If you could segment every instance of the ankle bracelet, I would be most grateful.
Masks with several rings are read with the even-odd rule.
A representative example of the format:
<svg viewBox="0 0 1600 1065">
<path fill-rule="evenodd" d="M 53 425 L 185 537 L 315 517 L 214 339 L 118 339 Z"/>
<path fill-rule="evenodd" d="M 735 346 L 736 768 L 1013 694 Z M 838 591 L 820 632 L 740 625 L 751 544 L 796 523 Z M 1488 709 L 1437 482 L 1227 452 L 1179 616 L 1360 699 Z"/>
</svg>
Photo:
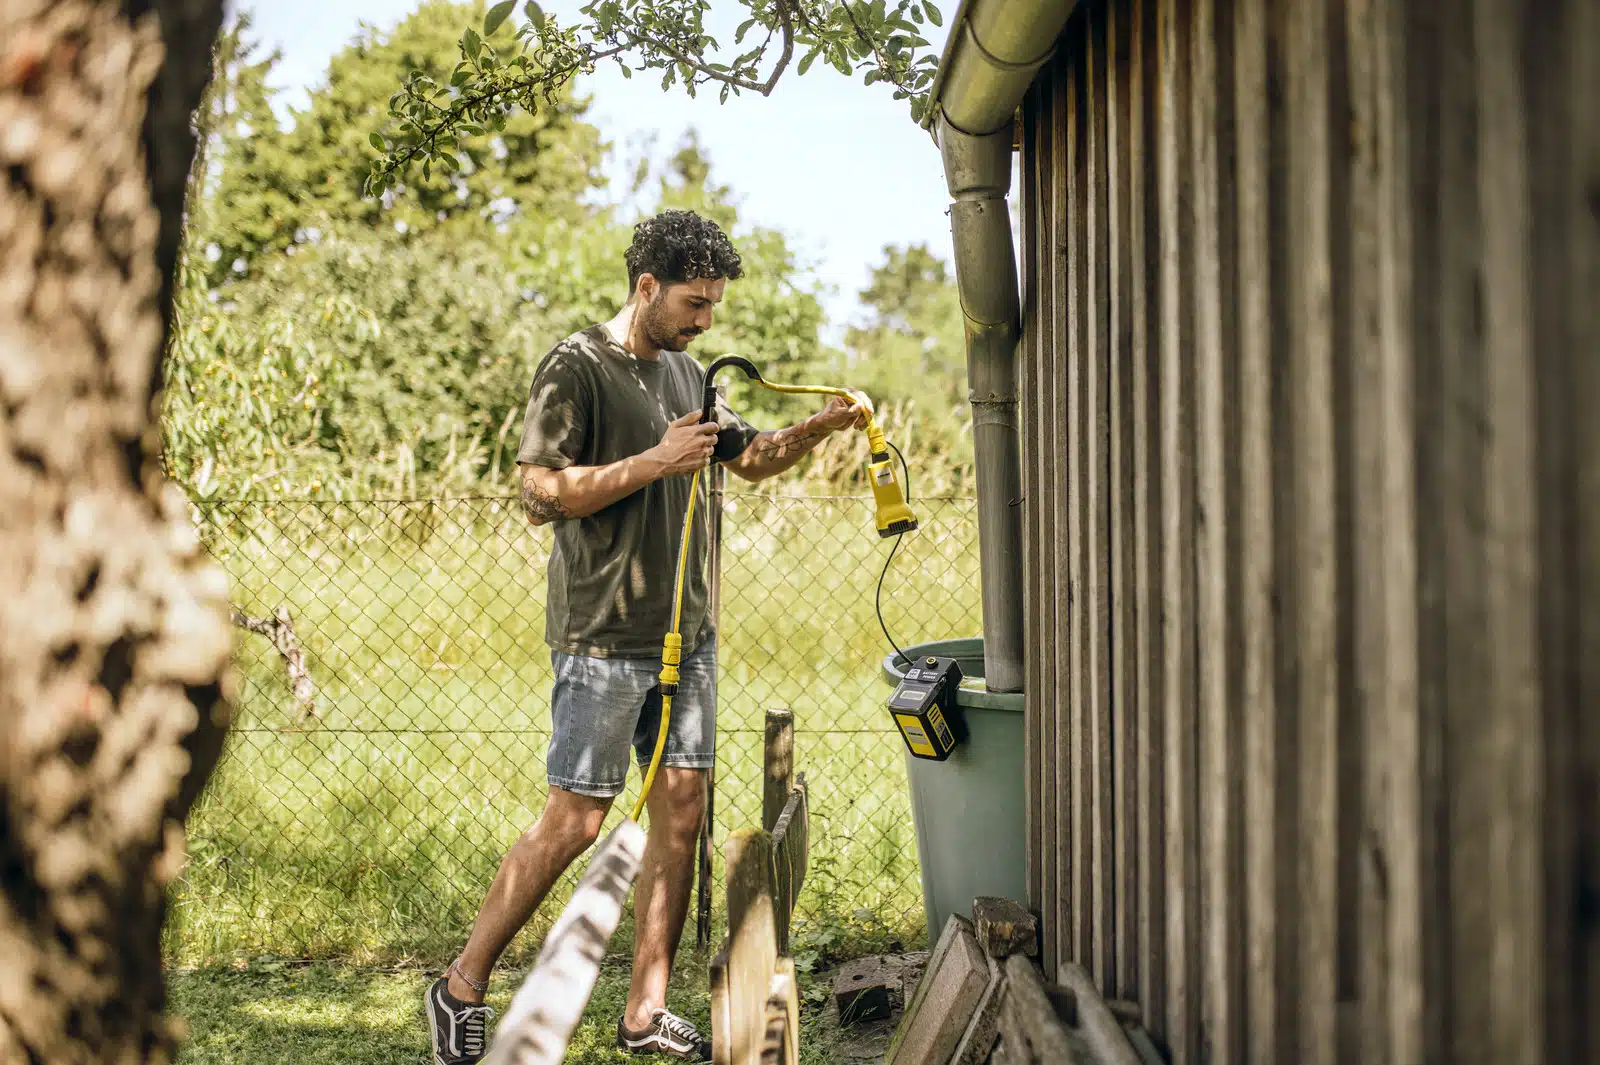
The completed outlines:
<svg viewBox="0 0 1600 1065">
<path fill-rule="evenodd" d="M 466 975 L 459 965 L 459 959 L 455 960 L 446 971 L 446 978 L 452 971 L 458 976 L 469 986 L 481 994 L 486 993 L 489 985 L 487 979 L 481 983 Z"/>
</svg>

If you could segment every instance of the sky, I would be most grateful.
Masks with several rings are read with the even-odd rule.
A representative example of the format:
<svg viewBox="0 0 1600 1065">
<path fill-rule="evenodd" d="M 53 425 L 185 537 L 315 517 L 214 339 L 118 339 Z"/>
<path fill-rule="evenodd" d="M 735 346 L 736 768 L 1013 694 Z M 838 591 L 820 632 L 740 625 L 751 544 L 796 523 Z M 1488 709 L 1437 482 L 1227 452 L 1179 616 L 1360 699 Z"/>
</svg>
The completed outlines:
<svg viewBox="0 0 1600 1065">
<path fill-rule="evenodd" d="M 715 91 L 691 99 L 679 88 L 661 91 L 659 76 L 626 79 L 611 64 L 580 80 L 577 90 L 592 97 L 589 119 L 613 145 L 609 172 L 622 183 L 632 163 L 653 137 L 653 158 L 666 157 L 692 126 L 713 164 L 712 179 L 733 189 L 743 223 L 780 228 L 816 278 L 835 290 L 826 302 L 834 332 L 858 311 L 857 295 L 888 244 L 926 243 L 947 261 L 951 255 L 947 192 L 936 145 L 885 85 L 864 86 L 819 62 L 801 79 L 792 66 L 769 99 L 749 93 L 719 105 Z M 265 51 L 281 50 L 275 81 L 282 107 L 303 105 L 306 89 L 321 82 L 329 59 L 358 33 L 363 21 L 385 30 L 414 8 L 419 0 L 233 0 L 229 8 L 249 10 Z M 715 36 L 729 44 L 745 10 L 738 0 L 714 0 L 708 26 Z M 582 0 L 553 0 L 544 9 L 565 22 L 576 21 Z M 948 0 L 945 29 L 927 27 L 929 44 L 940 50 L 956 0 Z"/>
</svg>

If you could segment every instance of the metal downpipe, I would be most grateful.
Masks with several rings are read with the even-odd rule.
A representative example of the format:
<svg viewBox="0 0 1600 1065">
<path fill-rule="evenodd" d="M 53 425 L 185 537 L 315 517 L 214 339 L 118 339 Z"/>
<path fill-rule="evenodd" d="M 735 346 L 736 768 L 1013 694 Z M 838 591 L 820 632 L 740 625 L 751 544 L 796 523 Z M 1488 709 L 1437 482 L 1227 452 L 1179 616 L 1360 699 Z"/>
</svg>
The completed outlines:
<svg viewBox="0 0 1600 1065">
<path fill-rule="evenodd" d="M 1024 613 L 1022 552 L 1020 459 L 1016 354 L 1020 316 L 1018 285 L 1007 197 L 1010 187 L 1012 138 L 1009 126 L 985 137 L 963 133 L 941 118 L 938 132 L 952 204 L 951 219 L 958 287 L 964 317 L 978 495 L 986 688 L 999 692 L 1022 691 L 1024 680 Z"/>
</svg>

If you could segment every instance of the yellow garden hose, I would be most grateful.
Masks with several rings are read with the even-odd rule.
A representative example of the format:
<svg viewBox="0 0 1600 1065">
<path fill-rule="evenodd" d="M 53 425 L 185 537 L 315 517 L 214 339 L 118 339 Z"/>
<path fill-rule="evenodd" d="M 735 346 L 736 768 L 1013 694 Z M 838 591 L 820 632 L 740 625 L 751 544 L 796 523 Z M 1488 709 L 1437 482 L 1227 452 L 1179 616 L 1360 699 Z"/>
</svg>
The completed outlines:
<svg viewBox="0 0 1600 1065">
<path fill-rule="evenodd" d="M 679 669 L 682 653 L 682 637 L 679 631 L 692 524 L 702 469 L 697 469 L 691 479 L 690 492 L 680 542 L 671 628 L 664 640 L 662 659 L 663 665 L 659 677 L 662 694 L 662 707 L 656 744 L 639 796 L 631 814 L 631 819 L 638 822 L 643 812 L 663 755 L 669 728 L 672 703 L 680 677 Z"/>
<path fill-rule="evenodd" d="M 713 420 L 716 395 L 712 378 L 721 367 L 732 364 L 744 371 L 747 377 L 769 390 L 786 394 L 815 394 L 841 397 L 862 404 L 868 418 L 864 430 L 868 435 L 871 454 L 868 469 L 877 506 L 877 525 L 880 537 L 896 536 L 917 527 L 916 519 L 907 503 L 901 486 L 895 478 L 884 434 L 875 421 L 870 399 L 858 391 L 830 386 L 782 385 L 765 381 L 751 362 L 737 356 L 728 356 L 714 362 L 707 373 L 702 423 Z M 637 822 L 641 816 L 660 767 L 670 724 L 672 702 L 678 688 L 682 655 L 681 614 L 693 519 L 702 470 L 698 468 L 692 476 L 689 499 L 681 535 L 671 628 L 663 640 L 662 667 L 659 676 L 662 704 L 657 740 L 631 819 Z"/>
</svg>

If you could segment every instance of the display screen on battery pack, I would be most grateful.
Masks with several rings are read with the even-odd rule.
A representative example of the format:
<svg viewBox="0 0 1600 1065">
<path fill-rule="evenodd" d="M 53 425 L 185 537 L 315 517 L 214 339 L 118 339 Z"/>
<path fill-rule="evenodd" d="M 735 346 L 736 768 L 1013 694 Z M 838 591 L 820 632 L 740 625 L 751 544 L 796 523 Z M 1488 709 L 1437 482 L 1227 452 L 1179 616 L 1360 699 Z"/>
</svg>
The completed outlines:
<svg viewBox="0 0 1600 1065">
<path fill-rule="evenodd" d="M 924 704 L 931 690 L 929 686 L 903 684 L 893 697 L 891 705 L 895 708 L 917 710 Z"/>
</svg>

